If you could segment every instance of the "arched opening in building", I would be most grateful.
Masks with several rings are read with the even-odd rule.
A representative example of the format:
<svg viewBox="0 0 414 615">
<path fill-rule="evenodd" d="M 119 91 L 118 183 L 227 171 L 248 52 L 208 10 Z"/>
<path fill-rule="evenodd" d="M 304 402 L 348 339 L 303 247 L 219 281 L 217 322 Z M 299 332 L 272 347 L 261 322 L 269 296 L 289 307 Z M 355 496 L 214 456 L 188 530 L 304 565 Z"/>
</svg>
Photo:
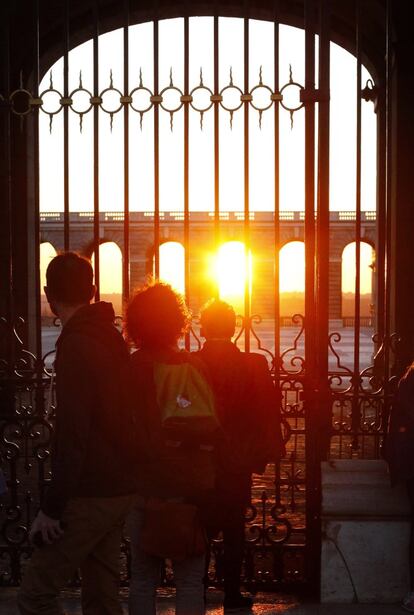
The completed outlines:
<svg viewBox="0 0 414 615">
<path fill-rule="evenodd" d="M 374 284 L 373 285 L 375 266 L 375 252 L 372 246 L 364 241 L 360 241 L 360 257 L 359 280 L 360 289 L 359 294 L 359 306 L 361 319 L 361 323 L 369 324 L 374 315 L 375 311 Z M 342 253 L 341 280 L 342 308 L 342 314 L 343 318 L 350 322 L 355 316 L 355 300 L 356 278 L 357 271 L 356 266 L 356 242 L 352 242 L 345 247 Z"/>
<path fill-rule="evenodd" d="M 40 245 L 40 282 L 41 304 L 41 312 L 42 324 L 50 324 L 54 317 L 46 298 L 44 291 L 44 287 L 46 286 L 46 271 L 50 262 L 57 254 L 57 252 L 53 245 L 49 242 L 42 242 Z"/>
<path fill-rule="evenodd" d="M 300 314 L 304 315 L 305 297 L 305 246 L 303 241 L 290 241 L 283 246 L 279 252 L 279 282 L 280 304 L 280 313 L 283 321 L 290 319 L 295 314 Z"/>
<path fill-rule="evenodd" d="M 118 245 L 112 241 L 105 241 L 99 245 L 99 264 L 100 276 L 99 284 L 101 300 L 111 302 L 113 305 L 116 315 L 122 315 L 123 308 L 122 303 L 122 252 Z M 94 254 L 92 254 L 91 263 L 95 270 L 95 261 Z"/>
<path fill-rule="evenodd" d="M 159 276 L 160 280 L 169 284 L 177 291 L 183 294 L 185 293 L 185 260 L 184 247 L 181 243 L 174 241 L 169 241 L 161 243 L 159 250 Z"/>
</svg>

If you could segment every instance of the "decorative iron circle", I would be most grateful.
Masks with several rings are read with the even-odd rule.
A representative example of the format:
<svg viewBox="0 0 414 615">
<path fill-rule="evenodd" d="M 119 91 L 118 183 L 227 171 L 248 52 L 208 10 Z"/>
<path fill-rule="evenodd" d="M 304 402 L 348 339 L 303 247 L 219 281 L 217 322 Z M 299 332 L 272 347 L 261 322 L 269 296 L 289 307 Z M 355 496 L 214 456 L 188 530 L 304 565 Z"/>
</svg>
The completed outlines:
<svg viewBox="0 0 414 615">
<path fill-rule="evenodd" d="M 16 90 L 12 92 L 9 98 L 10 102 L 11 109 L 14 114 L 22 116 L 29 114 L 31 110 L 30 102 L 32 98 L 31 93 L 27 90 L 22 88 Z"/>
<path fill-rule="evenodd" d="M 113 114 L 119 112 L 123 106 L 120 100 L 122 93 L 117 89 L 113 87 L 108 87 L 101 92 L 100 95 L 102 102 L 100 106 L 103 111 L 109 114 Z M 113 95 L 119 95 L 119 98 L 116 103 L 117 105 L 115 108 L 115 100 L 112 100 L 114 104 L 114 108 L 112 109 L 105 108 L 104 103 L 104 98 L 105 94 L 108 99 L 108 93 L 111 98 Z M 108 103 L 111 104 L 111 99 L 110 97 Z"/>
<path fill-rule="evenodd" d="M 180 100 L 183 95 L 182 91 L 178 87 L 174 86 L 168 86 L 159 93 L 163 100 L 160 103 L 161 108 L 170 113 L 174 113 L 180 110 L 184 103 Z M 169 108 L 165 104 L 165 95 L 169 93 L 172 92 L 174 96 L 176 92 L 178 96 L 179 94 L 178 102 L 177 106 Z"/>
<path fill-rule="evenodd" d="M 61 103 L 62 95 L 59 91 L 53 88 L 49 88 L 43 91 L 40 95 L 40 97 L 43 101 L 40 107 L 43 112 L 49 116 L 58 114 L 61 110 L 63 108 Z M 57 97 L 58 98 L 57 102 L 57 106 L 55 110 L 47 110 L 47 98 L 51 98 L 50 104 L 53 104 L 53 99 Z"/>
<path fill-rule="evenodd" d="M 70 97 L 73 101 L 71 107 L 73 111 L 79 115 L 82 115 L 88 112 L 92 109 L 92 104 L 90 100 L 92 97 L 92 93 L 84 88 L 77 88 L 71 92 Z M 84 108 L 76 109 L 75 105 L 76 103 L 75 95 L 81 92 L 81 96 L 77 96 L 76 98 L 80 98 L 79 102 L 82 103 L 83 93 L 85 93 L 85 98 L 87 95 L 87 106 Z"/>
<path fill-rule="evenodd" d="M 299 98 L 300 96 L 300 92 L 304 89 L 302 85 L 296 82 L 291 81 L 286 84 L 280 89 L 280 94 L 283 95 L 283 99 L 280 102 L 280 103 L 284 109 L 292 113 L 299 110 L 300 109 L 304 106 L 304 102 L 300 102 L 300 97 L 299 99 L 299 103 L 296 107 L 291 107 L 285 104 L 286 96 L 286 92 L 284 95 L 283 92 L 289 87 L 293 87 L 298 88 L 299 92 Z"/>
<path fill-rule="evenodd" d="M 229 112 L 234 112 L 241 108 L 244 102 L 240 99 L 243 95 L 242 90 L 237 86 L 232 85 L 228 85 L 223 88 L 220 93 L 223 99 L 220 103 L 223 109 Z M 227 105 L 224 100 L 224 92 L 227 92 L 231 97 L 238 96 L 238 104 L 233 107 Z M 230 93 L 234 91 L 234 94 Z"/>
<path fill-rule="evenodd" d="M 264 111 L 270 108 L 273 104 L 271 97 L 273 93 L 272 89 L 268 86 L 260 84 L 252 88 L 250 94 L 252 97 L 251 105 L 255 110 L 260 111 Z M 254 100 L 254 93 L 256 92 L 257 95 L 259 95 L 259 99 L 260 101 L 261 92 L 263 89 L 263 98 L 266 93 L 270 94 L 269 95 L 269 103 L 260 107 Z"/>
<path fill-rule="evenodd" d="M 134 105 L 134 101 L 133 100 L 130 104 L 131 108 L 138 113 L 144 113 L 148 111 L 152 108 L 153 104 L 151 101 L 152 94 L 151 90 L 143 86 L 138 86 L 131 91 L 130 94 L 131 99 L 133 99 L 136 92 L 139 95 L 140 92 L 147 93 L 148 95 L 148 102 L 147 106 L 140 108 Z"/>
<path fill-rule="evenodd" d="M 209 110 L 213 106 L 213 102 L 211 101 L 211 97 L 213 94 L 212 90 L 208 87 L 199 85 L 194 88 L 189 95 L 193 97 L 193 101 L 190 104 L 193 109 L 198 112 L 203 113 Z M 208 98 L 208 104 L 204 107 L 200 104 L 198 105 L 194 103 L 198 102 L 194 100 L 197 96 L 198 97 L 196 93 L 200 94 L 202 91 L 201 97 L 205 94 Z"/>
</svg>

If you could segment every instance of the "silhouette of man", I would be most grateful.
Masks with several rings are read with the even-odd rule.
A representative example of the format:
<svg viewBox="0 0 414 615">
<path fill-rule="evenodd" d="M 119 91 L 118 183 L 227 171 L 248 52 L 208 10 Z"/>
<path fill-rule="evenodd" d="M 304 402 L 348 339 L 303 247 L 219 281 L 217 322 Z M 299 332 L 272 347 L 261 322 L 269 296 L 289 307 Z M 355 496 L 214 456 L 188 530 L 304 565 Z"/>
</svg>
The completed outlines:
<svg viewBox="0 0 414 615">
<path fill-rule="evenodd" d="M 202 308 L 200 316 L 201 334 L 206 340 L 198 354 L 207 366 L 216 398 L 218 416 L 225 435 L 218 451 L 218 474 L 216 490 L 216 502 L 215 527 L 211 532 L 223 531 L 225 609 L 234 609 L 253 606 L 252 597 L 240 594 L 240 580 L 244 550 L 244 529 L 246 508 L 250 503 L 252 473 L 263 473 L 268 462 L 279 459 L 284 450 L 281 433 L 280 416 L 280 396 L 275 388 L 265 358 L 257 353 L 242 353 L 231 340 L 235 333 L 236 317 L 232 306 L 220 300 L 211 300 Z"/>
<path fill-rule="evenodd" d="M 122 611 L 118 596 L 120 542 L 125 517 L 135 501 L 134 486 L 128 448 L 133 427 L 133 419 L 128 400 L 129 354 L 122 336 L 114 325 L 114 312 L 111 304 L 102 302 L 90 304 L 96 290 L 93 284 L 93 272 L 90 262 L 74 253 L 56 255 L 47 268 L 45 292 L 52 310 L 61 320 L 63 328 L 57 343 L 56 366 L 56 425 L 52 453 L 52 479 L 30 531 L 30 539 L 38 544 L 26 569 L 18 597 L 19 611 L 24 615 L 57 615 L 62 613 L 58 601 L 59 592 L 80 566 L 82 576 L 82 610 L 87 615 L 121 615 Z"/>
</svg>

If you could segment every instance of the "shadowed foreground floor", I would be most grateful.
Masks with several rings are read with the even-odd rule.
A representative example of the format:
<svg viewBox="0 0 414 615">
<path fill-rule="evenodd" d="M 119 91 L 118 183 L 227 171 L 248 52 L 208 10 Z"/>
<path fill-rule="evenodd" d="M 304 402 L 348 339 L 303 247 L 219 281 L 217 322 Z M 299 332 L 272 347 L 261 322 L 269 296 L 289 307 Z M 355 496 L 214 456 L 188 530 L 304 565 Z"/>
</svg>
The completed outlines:
<svg viewBox="0 0 414 615">
<path fill-rule="evenodd" d="M 399 605 L 363 605 L 359 604 L 351 605 L 323 605 L 311 603 L 299 603 L 294 597 L 260 593 L 255 597 L 255 605 L 252 611 L 254 615 L 275 615 L 279 614 L 294 615 L 402 615 L 403 611 Z M 0 615 L 18 615 L 15 605 L 16 589 L 2 588 L 0 592 Z M 159 591 L 158 610 L 159 615 L 174 615 L 174 591 L 169 589 Z M 223 615 L 222 602 L 223 596 L 222 592 L 212 590 L 208 592 L 207 615 Z M 62 602 L 67 615 L 81 615 L 81 610 L 79 604 L 79 597 L 77 592 L 64 593 Z M 233 613 L 248 613 L 251 611 L 241 610 Z M 126 603 L 124 601 L 124 613 L 127 615 Z"/>
</svg>

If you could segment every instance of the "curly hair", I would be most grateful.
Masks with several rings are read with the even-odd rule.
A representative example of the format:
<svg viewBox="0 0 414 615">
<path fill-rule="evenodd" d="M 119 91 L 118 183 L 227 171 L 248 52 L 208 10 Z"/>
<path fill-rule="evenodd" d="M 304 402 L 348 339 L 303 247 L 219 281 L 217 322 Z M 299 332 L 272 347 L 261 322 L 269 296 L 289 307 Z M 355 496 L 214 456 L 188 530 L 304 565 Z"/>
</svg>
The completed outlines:
<svg viewBox="0 0 414 615">
<path fill-rule="evenodd" d="M 173 290 L 170 285 L 160 282 L 153 282 L 137 290 L 130 301 L 126 313 L 126 329 L 128 337 L 138 348 L 164 348 L 176 343 L 181 336 L 188 330 L 191 319 L 191 314 L 185 303 L 183 296 Z"/>
</svg>

